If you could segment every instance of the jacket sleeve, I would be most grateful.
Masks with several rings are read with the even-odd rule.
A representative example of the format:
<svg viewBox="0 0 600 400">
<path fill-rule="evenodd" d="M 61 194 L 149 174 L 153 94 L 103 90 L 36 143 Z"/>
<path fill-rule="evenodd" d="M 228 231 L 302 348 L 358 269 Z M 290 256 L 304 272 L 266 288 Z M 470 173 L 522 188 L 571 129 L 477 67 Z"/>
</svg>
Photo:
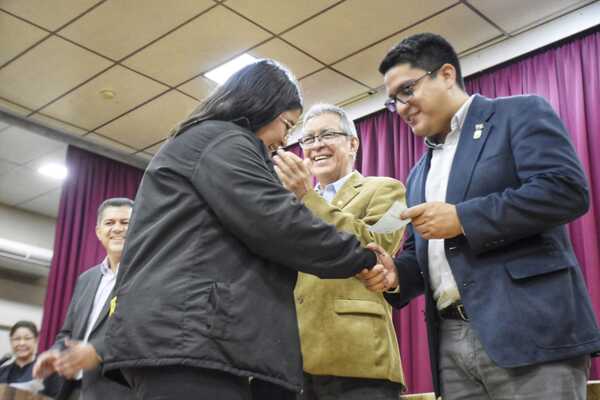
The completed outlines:
<svg viewBox="0 0 600 400">
<path fill-rule="evenodd" d="M 400 182 L 389 179 L 382 182 L 373 192 L 366 207 L 366 211 L 364 215 L 360 217 L 345 211 L 329 203 L 321 196 L 312 189 L 303 198 L 304 203 L 314 214 L 330 224 L 335 225 L 338 230 L 344 231 L 352 234 L 358 238 L 364 247 L 369 243 L 374 242 L 382 246 L 388 253 L 392 255 L 396 253 L 400 244 L 404 230 L 400 230 L 393 233 L 385 234 L 379 234 L 368 231 L 369 226 L 376 223 L 392 205 L 396 200 L 406 204 L 404 186 Z"/>
<path fill-rule="evenodd" d="M 324 278 L 343 278 L 353 276 L 363 268 L 371 268 L 376 262 L 375 255 L 361 247 L 359 242 L 351 235 L 337 232 L 335 228 L 317 218 L 289 192 L 284 188 L 267 165 L 257 146 L 246 135 L 234 132 L 225 132 L 205 149 L 197 163 L 192 178 L 192 183 L 226 229 L 259 256 L 281 265 Z"/>
<path fill-rule="evenodd" d="M 470 246 L 476 254 L 502 247 L 560 225 L 566 224 L 586 212 L 589 206 L 588 189 L 585 176 L 564 126 L 549 104 L 540 97 L 532 96 L 524 100 L 518 111 L 521 115 L 513 115 L 510 124 L 510 144 L 520 186 L 484 196 L 471 199 L 456 205 L 459 218 Z M 522 113 L 521 109 L 526 109 L 527 113 Z"/>
<path fill-rule="evenodd" d="M 412 224 L 409 224 L 407 229 L 408 235 L 403 245 L 402 251 L 394 260 L 398 275 L 399 289 L 399 293 L 383 293 L 386 299 L 394 308 L 401 308 L 407 305 L 411 300 L 424 292 L 424 285 L 423 276 L 417 260 L 414 236 L 414 232 L 412 228 Z"/>
</svg>

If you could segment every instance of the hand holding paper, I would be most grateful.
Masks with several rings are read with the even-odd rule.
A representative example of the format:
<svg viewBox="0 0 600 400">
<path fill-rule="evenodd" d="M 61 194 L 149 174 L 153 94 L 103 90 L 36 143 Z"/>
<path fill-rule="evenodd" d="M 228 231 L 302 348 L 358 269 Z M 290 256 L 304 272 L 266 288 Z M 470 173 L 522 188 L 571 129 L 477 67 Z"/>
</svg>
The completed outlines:
<svg viewBox="0 0 600 400">
<path fill-rule="evenodd" d="M 455 205 L 442 202 L 426 202 L 404 210 L 401 214 L 401 218 L 410 218 L 415 231 L 425 239 L 449 239 L 457 236 L 463 233 L 462 227 L 457 213 Z"/>
<path fill-rule="evenodd" d="M 370 232 L 382 234 L 392 233 L 403 228 L 411 222 L 411 218 L 405 218 L 401 217 L 401 213 L 406 209 L 406 205 L 397 201 L 392 204 L 392 205 L 384 215 L 383 215 L 378 222 L 368 228 Z"/>
</svg>

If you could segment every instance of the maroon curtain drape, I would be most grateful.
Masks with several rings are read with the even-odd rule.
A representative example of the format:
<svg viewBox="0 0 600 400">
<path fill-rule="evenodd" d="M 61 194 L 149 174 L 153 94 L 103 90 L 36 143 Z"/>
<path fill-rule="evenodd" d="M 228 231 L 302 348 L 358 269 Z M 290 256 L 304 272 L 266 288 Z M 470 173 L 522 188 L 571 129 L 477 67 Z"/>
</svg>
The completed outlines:
<svg viewBox="0 0 600 400">
<path fill-rule="evenodd" d="M 523 94 L 537 94 L 546 98 L 558 113 L 568 129 L 590 184 L 591 202 L 589 212 L 569 225 L 569 231 L 598 317 L 600 316 L 600 159 L 591 152 L 600 148 L 600 114 L 597 109 L 600 102 L 600 32 L 596 31 L 564 42 L 465 80 L 468 93 L 479 93 L 490 98 Z M 382 110 L 356 121 L 361 141 L 361 148 L 357 161 L 357 168 L 365 175 L 393 177 L 405 182 L 411 167 L 424 151 L 423 141 L 415 138 L 406 124 L 395 114 Z M 422 296 L 402 310 L 395 313 L 394 320 L 399 340 L 408 388 L 411 393 L 432 391 L 424 316 L 424 300 Z M 600 379 L 600 361 L 595 359 L 592 366 L 591 379 Z"/>
<path fill-rule="evenodd" d="M 112 197 L 123 197 L 134 198 L 143 173 L 141 170 L 74 147 L 69 145 L 66 158 L 69 175 L 63 186 L 55 232 L 54 253 L 49 274 L 38 350 L 43 351 L 52 345 L 55 337 L 62 325 L 78 277 L 81 273 L 100 262 L 106 254 L 95 234 L 97 207 L 106 199 Z"/>
</svg>

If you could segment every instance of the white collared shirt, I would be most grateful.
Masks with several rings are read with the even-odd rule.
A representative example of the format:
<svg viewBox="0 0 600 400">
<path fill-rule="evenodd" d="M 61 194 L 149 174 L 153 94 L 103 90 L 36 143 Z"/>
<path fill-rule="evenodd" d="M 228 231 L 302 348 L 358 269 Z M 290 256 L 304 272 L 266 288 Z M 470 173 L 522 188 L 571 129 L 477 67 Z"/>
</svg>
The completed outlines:
<svg viewBox="0 0 600 400">
<path fill-rule="evenodd" d="M 460 136 L 460 133 L 471 103 L 474 96 L 471 96 L 460 108 L 453 117 L 451 121 L 451 131 L 447 134 L 444 144 L 438 149 L 432 151 L 431 163 L 426 182 L 425 195 L 426 202 L 439 201 L 445 203 L 449 177 Z M 440 310 L 460 300 L 460 295 L 445 253 L 444 239 L 430 239 L 428 243 L 428 256 L 430 281 L 437 307 Z"/>
<path fill-rule="evenodd" d="M 326 185 L 325 188 L 321 188 L 319 182 L 314 189 L 330 204 L 333 199 L 337 193 L 348 179 L 349 179 L 352 174 L 352 172 L 334 182 Z"/>
<path fill-rule="evenodd" d="M 115 286 L 118 269 L 118 265 L 114 272 L 110 269 L 109 265 L 108 256 L 103 261 L 100 267 L 102 275 L 100 283 L 96 291 L 91 312 L 88 318 L 85 335 L 83 340 L 87 343 L 93 327 L 96 323 L 102 310 Z"/>
<path fill-rule="evenodd" d="M 101 269 L 102 277 L 99 285 L 96 291 L 92 308 L 88 318 L 85 334 L 83 340 L 83 342 L 87 343 L 92 330 L 98 319 L 102 310 L 108 299 L 116 283 L 116 279 L 119 265 L 118 264 L 114 272 L 110 269 L 108 257 L 106 257 L 101 264 L 100 269 Z M 81 380 L 83 375 L 83 370 L 80 370 L 74 379 Z"/>
</svg>

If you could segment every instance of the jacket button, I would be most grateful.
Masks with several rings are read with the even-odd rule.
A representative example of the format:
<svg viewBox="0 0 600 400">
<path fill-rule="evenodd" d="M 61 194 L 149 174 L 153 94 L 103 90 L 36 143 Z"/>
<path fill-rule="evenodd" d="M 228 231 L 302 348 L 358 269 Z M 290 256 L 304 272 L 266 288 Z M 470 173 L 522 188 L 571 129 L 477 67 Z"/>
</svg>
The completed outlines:
<svg viewBox="0 0 600 400">
<path fill-rule="evenodd" d="M 299 304 L 303 304 L 303 297 L 301 296 L 297 298 L 298 305 Z"/>
</svg>

